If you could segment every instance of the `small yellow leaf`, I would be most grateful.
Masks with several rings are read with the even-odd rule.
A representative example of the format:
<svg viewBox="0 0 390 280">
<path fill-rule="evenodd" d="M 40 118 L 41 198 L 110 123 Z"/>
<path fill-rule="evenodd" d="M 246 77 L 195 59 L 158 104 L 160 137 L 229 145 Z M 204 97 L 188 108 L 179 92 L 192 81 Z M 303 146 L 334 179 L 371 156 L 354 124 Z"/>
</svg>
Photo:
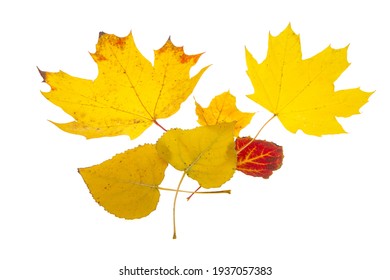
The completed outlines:
<svg viewBox="0 0 390 280">
<path fill-rule="evenodd" d="M 191 55 L 185 54 L 182 47 L 175 47 L 169 39 L 163 47 L 155 52 L 154 66 L 139 52 L 135 44 L 131 32 L 127 37 L 121 38 L 114 35 L 101 33 L 96 48 L 96 53 L 91 55 L 98 66 L 98 76 L 94 81 L 74 77 L 62 72 L 53 73 L 40 71 L 46 83 L 50 85 L 51 91 L 42 93 L 48 100 L 60 107 L 67 113 L 73 117 L 75 121 L 56 125 L 66 132 L 83 135 L 87 138 L 122 135 L 128 135 L 133 139 L 139 136 L 158 119 L 169 117 L 178 111 L 182 102 L 186 100 L 191 93 L 207 67 L 203 68 L 194 77 L 190 78 L 189 73 L 192 66 L 196 64 L 201 54 Z"/>
<path fill-rule="evenodd" d="M 236 164 L 236 156 L 235 145 L 233 135 L 234 127 L 234 123 L 224 123 L 211 126 L 204 126 L 189 130 L 173 129 L 166 132 L 157 142 L 157 150 L 160 156 L 178 170 L 184 171 L 189 177 L 197 181 L 203 188 L 214 188 L 219 187 L 231 178 L 235 172 Z"/>
<path fill-rule="evenodd" d="M 346 132 L 337 121 L 336 117 L 348 117 L 359 112 L 360 107 L 364 105 L 372 93 L 365 92 L 357 88 L 334 92 L 334 83 L 337 79 L 349 65 L 347 58 L 347 47 L 340 49 L 335 49 L 328 47 L 313 57 L 303 60 L 299 36 L 295 34 L 289 25 L 282 33 L 275 37 L 270 35 L 267 58 L 259 65 L 250 53 L 246 50 L 248 71 L 248 75 L 253 85 L 255 92 L 247 96 L 277 116 L 286 129 L 294 133 L 300 129 L 307 134 L 319 136 L 326 134 L 334 134 Z"/>
<path fill-rule="evenodd" d="M 155 210 L 159 200 L 160 195 L 158 187 L 163 179 L 167 163 L 160 158 L 156 150 L 155 145 L 147 144 L 117 155 L 111 159 L 94 166 L 85 168 L 79 168 L 79 172 L 83 178 L 96 202 L 100 204 L 108 212 L 118 217 L 128 219 L 133 219 L 145 217 Z"/>
<path fill-rule="evenodd" d="M 228 92 L 225 92 L 213 98 L 208 108 L 201 107 L 196 101 L 196 113 L 198 117 L 198 123 L 202 125 L 213 125 L 221 123 L 235 122 L 234 133 L 235 136 L 238 136 L 240 131 L 249 124 L 254 114 L 255 113 L 247 113 L 239 111 L 236 106 L 236 98 Z"/>
</svg>

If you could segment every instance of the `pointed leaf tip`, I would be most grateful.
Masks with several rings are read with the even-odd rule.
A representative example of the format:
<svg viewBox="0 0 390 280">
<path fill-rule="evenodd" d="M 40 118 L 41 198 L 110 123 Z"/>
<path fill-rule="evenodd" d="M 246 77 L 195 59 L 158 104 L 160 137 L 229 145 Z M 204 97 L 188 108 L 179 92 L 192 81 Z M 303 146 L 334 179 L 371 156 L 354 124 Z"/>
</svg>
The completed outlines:
<svg viewBox="0 0 390 280">
<path fill-rule="evenodd" d="M 39 69 L 39 67 L 37 67 L 37 71 L 38 70 L 40 74 L 43 79 L 43 82 L 46 82 L 46 72 Z"/>
</svg>

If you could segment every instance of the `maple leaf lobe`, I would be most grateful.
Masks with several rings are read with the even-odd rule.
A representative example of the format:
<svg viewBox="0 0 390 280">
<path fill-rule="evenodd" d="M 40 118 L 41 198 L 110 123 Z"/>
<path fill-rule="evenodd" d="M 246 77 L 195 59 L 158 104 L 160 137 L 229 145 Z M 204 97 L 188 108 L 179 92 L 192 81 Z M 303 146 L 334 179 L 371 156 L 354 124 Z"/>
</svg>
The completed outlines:
<svg viewBox="0 0 390 280">
<path fill-rule="evenodd" d="M 188 63 L 194 65 L 198 60 L 201 57 L 202 53 L 193 55 L 189 55 L 184 52 L 184 48 L 181 46 L 175 46 L 172 41 L 170 37 L 169 37 L 165 44 L 164 44 L 162 48 L 155 50 L 155 56 L 162 55 L 165 53 L 170 53 L 175 54 L 176 59 L 182 64 L 186 64 Z"/>
<path fill-rule="evenodd" d="M 273 172 L 281 167 L 283 160 L 283 148 L 275 143 L 262 140 L 254 140 L 249 137 L 236 138 L 237 164 L 237 169 L 247 175 L 257 177 L 261 177 L 267 180 L 273 173 Z"/>
</svg>

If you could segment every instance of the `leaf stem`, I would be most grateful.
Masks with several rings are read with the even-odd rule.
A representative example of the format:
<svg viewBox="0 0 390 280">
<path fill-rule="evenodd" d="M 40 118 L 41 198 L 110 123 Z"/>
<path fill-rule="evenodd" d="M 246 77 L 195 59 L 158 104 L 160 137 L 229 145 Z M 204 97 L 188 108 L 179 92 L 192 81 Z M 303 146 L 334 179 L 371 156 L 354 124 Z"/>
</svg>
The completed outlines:
<svg viewBox="0 0 390 280">
<path fill-rule="evenodd" d="M 176 191 L 173 204 L 173 239 L 176 239 L 176 203 L 180 187 L 186 174 L 186 172 L 183 172 L 183 174 L 180 180 L 177 188 Z"/>
<path fill-rule="evenodd" d="M 198 192 L 201 187 L 200 185 L 196 190 L 192 192 L 190 196 L 187 197 L 187 201 L 189 201 L 194 194 Z"/>
<path fill-rule="evenodd" d="M 158 120 L 153 120 L 154 123 L 166 132 L 168 130 L 164 128 L 161 124 L 156 121 Z"/>
<path fill-rule="evenodd" d="M 193 193 L 200 194 L 221 194 L 225 193 L 227 194 L 231 194 L 231 190 L 227 190 L 211 191 L 200 191 L 193 192 L 195 191 L 182 190 L 172 189 L 170 188 L 158 187 L 159 190 L 169 191 L 173 191 L 175 192 L 177 191 L 181 193 L 186 193 L 195 194 Z"/>
<path fill-rule="evenodd" d="M 246 148 L 256 139 L 267 124 L 273 120 L 271 119 L 273 119 L 278 115 L 274 114 L 273 116 L 266 121 L 256 134 L 249 142 L 240 149 L 237 153 L 238 154 L 244 150 Z"/>
</svg>

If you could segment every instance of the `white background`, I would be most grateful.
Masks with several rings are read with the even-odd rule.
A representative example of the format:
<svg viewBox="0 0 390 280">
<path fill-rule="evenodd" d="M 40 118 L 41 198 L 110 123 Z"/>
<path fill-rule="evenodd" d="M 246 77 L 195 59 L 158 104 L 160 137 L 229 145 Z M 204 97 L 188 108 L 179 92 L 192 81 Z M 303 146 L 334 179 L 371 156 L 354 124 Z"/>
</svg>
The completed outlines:
<svg viewBox="0 0 390 280">
<path fill-rule="evenodd" d="M 215 266 L 272 266 L 274 273 L 269 279 L 390 279 L 390 190 L 388 164 L 389 154 L 389 53 L 388 28 L 390 24 L 386 1 L 147 1 L 3 1 L 0 5 L 1 152 L 0 201 L 0 279 L 150 279 L 119 276 L 118 270 L 124 266 L 200 268 L 211 269 Z M 178 240 L 172 240 L 172 193 L 163 192 L 157 210 L 144 219 L 129 221 L 115 218 L 94 202 L 76 168 L 99 163 L 122 151 L 146 142 L 153 143 L 161 134 L 161 129 L 154 127 L 133 142 L 126 136 L 91 140 L 62 132 L 47 121 L 66 122 L 71 118 L 46 100 L 39 92 L 48 90 L 37 70 L 36 66 L 45 71 L 64 71 L 75 76 L 92 79 L 97 76 L 97 69 L 88 52 L 94 52 L 99 31 L 124 36 L 132 30 L 138 47 L 148 59 L 153 59 L 153 50 L 160 48 L 170 35 L 174 45 L 183 46 L 188 54 L 205 52 L 192 72 L 212 63 L 192 95 L 205 107 L 214 96 L 228 90 L 237 97 L 238 106 L 241 110 L 258 112 L 250 126 L 242 131 L 242 135 L 253 135 L 270 114 L 244 96 L 254 92 L 246 75 L 244 49 L 245 45 L 260 62 L 266 56 L 268 32 L 277 36 L 290 21 L 295 32 L 301 34 L 303 57 L 310 57 L 330 45 L 338 49 L 350 44 L 348 55 L 351 65 L 335 84 L 337 89 L 360 87 L 366 91 L 376 91 L 358 115 L 340 121 L 349 134 L 317 137 L 289 133 L 274 119 L 259 137 L 284 146 L 285 158 L 282 168 L 267 180 L 237 174 L 223 188 L 232 190 L 232 195 L 196 196 L 189 202 L 181 195 L 178 204 Z M 188 128 L 196 126 L 193 100 L 191 96 L 175 116 L 161 122 L 164 126 Z M 163 186 L 176 187 L 181 173 L 169 168 Z M 201 277 L 156 277 L 152 279 L 226 279 L 210 275 Z M 197 185 L 187 177 L 183 188 L 193 190 Z M 258 277 L 235 276 L 228 279 L 258 279 Z"/>
</svg>

